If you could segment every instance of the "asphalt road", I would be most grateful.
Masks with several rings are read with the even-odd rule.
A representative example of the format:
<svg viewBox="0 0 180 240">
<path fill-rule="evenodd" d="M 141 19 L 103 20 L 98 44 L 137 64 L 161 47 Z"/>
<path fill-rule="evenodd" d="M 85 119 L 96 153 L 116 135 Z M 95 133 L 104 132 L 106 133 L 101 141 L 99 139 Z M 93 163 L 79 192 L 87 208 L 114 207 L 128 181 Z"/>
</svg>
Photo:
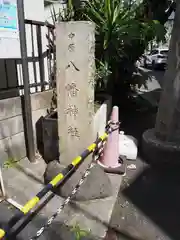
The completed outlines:
<svg viewBox="0 0 180 240">
<path fill-rule="evenodd" d="M 163 86 L 163 79 L 165 71 L 163 70 L 156 70 L 141 68 L 142 72 L 144 73 L 144 77 L 147 81 L 147 89 L 146 89 L 143 87 L 140 88 L 140 90 L 148 91 L 152 91 L 160 88 Z"/>
</svg>

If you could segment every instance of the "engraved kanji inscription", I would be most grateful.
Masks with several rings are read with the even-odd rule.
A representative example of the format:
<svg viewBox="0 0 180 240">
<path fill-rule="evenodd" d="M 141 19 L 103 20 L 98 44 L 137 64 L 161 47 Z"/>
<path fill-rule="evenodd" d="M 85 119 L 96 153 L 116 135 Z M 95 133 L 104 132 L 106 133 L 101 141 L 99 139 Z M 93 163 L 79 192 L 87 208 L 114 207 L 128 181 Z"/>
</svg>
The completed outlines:
<svg viewBox="0 0 180 240">
<path fill-rule="evenodd" d="M 71 40 L 75 37 L 75 33 L 73 33 L 71 32 L 68 36 Z"/>
<path fill-rule="evenodd" d="M 90 118 L 92 118 L 94 114 L 94 99 L 93 98 L 89 98 L 88 101 L 88 107 L 89 111 L 88 114 Z"/>
<path fill-rule="evenodd" d="M 94 100 L 91 98 L 89 98 L 88 101 L 88 108 L 92 108 L 94 105 Z"/>
<path fill-rule="evenodd" d="M 95 44 L 93 44 L 90 48 L 90 54 L 94 53 L 95 51 Z"/>
<path fill-rule="evenodd" d="M 92 88 L 94 89 L 95 85 L 94 74 L 91 75 L 93 76 L 90 76 L 88 83 L 91 87 Z"/>
<path fill-rule="evenodd" d="M 68 129 L 68 134 L 72 137 L 80 138 L 80 135 L 77 127 L 75 127 L 69 126 Z"/>
<path fill-rule="evenodd" d="M 73 67 L 76 71 L 80 71 L 80 69 L 75 65 L 73 61 L 69 61 L 71 62 L 66 66 L 66 69 L 70 68 L 72 65 Z"/>
<path fill-rule="evenodd" d="M 73 83 L 66 85 L 65 89 L 67 90 L 69 98 L 70 97 L 77 97 L 77 95 L 79 91 L 79 89 L 77 87 L 76 83 Z"/>
<path fill-rule="evenodd" d="M 94 115 L 95 114 L 91 111 L 90 110 L 88 114 L 91 119 Z"/>
<path fill-rule="evenodd" d="M 77 107 L 74 105 L 69 105 L 67 109 L 65 110 L 65 114 L 72 116 L 75 118 L 77 117 L 79 111 Z"/>
<path fill-rule="evenodd" d="M 73 43 L 69 44 L 68 49 L 69 52 L 73 52 L 75 49 L 75 45 L 76 44 Z"/>
</svg>

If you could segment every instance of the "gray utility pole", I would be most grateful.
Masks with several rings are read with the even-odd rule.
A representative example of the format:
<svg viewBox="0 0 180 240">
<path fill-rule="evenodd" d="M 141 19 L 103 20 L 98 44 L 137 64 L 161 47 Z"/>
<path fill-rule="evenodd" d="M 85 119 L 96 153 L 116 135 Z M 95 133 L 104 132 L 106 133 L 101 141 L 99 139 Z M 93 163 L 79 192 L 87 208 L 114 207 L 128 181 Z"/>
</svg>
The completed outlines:
<svg viewBox="0 0 180 240">
<path fill-rule="evenodd" d="M 24 7 L 24 1 L 22 0 L 17 0 L 18 17 L 19 23 L 19 28 L 20 44 L 21 52 L 22 66 L 22 70 L 24 86 L 23 108 L 24 112 L 24 126 L 26 142 L 27 156 L 29 158 L 30 162 L 35 162 L 35 152 L 34 139 L 32 121 L 31 98 L 30 100 L 30 96 L 29 79 L 29 73 L 27 55 L 26 33 L 25 26 Z"/>
</svg>

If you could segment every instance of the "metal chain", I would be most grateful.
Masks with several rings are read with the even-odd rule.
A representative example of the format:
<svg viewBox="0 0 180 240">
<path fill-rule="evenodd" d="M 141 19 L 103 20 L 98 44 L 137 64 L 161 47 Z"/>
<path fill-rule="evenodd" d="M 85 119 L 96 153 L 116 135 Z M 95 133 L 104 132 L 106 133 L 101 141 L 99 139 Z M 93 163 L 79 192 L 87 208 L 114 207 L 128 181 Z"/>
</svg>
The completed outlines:
<svg viewBox="0 0 180 240">
<path fill-rule="evenodd" d="M 112 132 L 117 130 L 117 128 L 118 130 L 120 126 L 120 122 L 114 122 L 111 120 L 109 121 L 108 122 L 108 123 L 105 128 L 106 130 L 109 134 L 112 133 Z"/>
<path fill-rule="evenodd" d="M 39 238 L 44 232 L 47 228 L 49 228 L 52 223 L 58 216 L 65 207 L 65 206 L 69 204 L 69 203 L 80 188 L 88 176 L 91 172 L 91 169 L 96 165 L 98 160 L 102 155 L 106 141 L 104 141 L 99 143 L 94 153 L 92 162 L 91 162 L 78 183 L 72 191 L 70 195 L 66 198 L 62 204 L 57 210 L 48 220 L 43 227 L 40 228 L 37 232 L 35 236 L 30 239 L 31 240 L 35 240 Z M 117 129 L 118 129 L 120 124 L 119 122 L 115 123 L 111 121 L 109 121 L 106 127 L 106 131 L 109 133 L 111 133 Z"/>
<path fill-rule="evenodd" d="M 30 240 L 35 240 L 39 238 L 44 232 L 52 223 L 57 217 L 65 207 L 65 206 L 69 204 L 69 203 L 80 188 L 81 186 L 84 182 L 88 176 L 91 172 L 91 170 L 97 163 L 97 161 L 100 157 L 103 151 L 104 146 L 105 142 L 106 141 L 102 142 L 97 147 L 97 151 L 95 151 L 92 162 L 89 164 L 87 169 L 86 170 L 78 183 L 72 191 L 70 195 L 66 198 L 62 204 L 57 210 L 48 220 L 43 227 L 42 227 L 37 231 L 36 235 L 31 238 Z"/>
</svg>

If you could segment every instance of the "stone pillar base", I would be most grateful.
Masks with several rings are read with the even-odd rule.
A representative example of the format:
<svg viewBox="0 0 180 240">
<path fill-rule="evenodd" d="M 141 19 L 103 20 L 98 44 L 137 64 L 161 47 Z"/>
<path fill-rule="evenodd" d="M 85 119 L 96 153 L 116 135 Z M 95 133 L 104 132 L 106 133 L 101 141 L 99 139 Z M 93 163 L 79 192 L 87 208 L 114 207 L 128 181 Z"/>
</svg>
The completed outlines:
<svg viewBox="0 0 180 240">
<path fill-rule="evenodd" d="M 142 140 L 142 149 L 143 155 L 146 161 L 150 164 L 155 165 L 157 166 L 161 164 L 161 167 L 169 165 L 173 166 L 176 165 L 180 165 L 180 144 L 173 143 L 169 142 L 162 141 L 155 137 L 155 129 L 149 129 L 143 133 Z"/>
<path fill-rule="evenodd" d="M 104 198 L 112 196 L 112 187 L 111 182 L 107 174 L 102 170 L 100 166 L 96 165 L 95 167 L 91 169 L 91 173 L 90 174 L 86 179 L 77 193 L 73 198 L 74 201 L 85 201 Z M 63 186 L 56 188 L 54 192 L 58 195 L 65 198 L 69 196 L 81 178 L 82 175 L 85 170 L 83 165 L 63 184 Z M 47 166 L 44 176 L 45 184 L 49 182 L 58 174 L 65 168 L 56 161 L 51 161 Z M 83 172 L 82 170 L 83 167 Z"/>
</svg>

